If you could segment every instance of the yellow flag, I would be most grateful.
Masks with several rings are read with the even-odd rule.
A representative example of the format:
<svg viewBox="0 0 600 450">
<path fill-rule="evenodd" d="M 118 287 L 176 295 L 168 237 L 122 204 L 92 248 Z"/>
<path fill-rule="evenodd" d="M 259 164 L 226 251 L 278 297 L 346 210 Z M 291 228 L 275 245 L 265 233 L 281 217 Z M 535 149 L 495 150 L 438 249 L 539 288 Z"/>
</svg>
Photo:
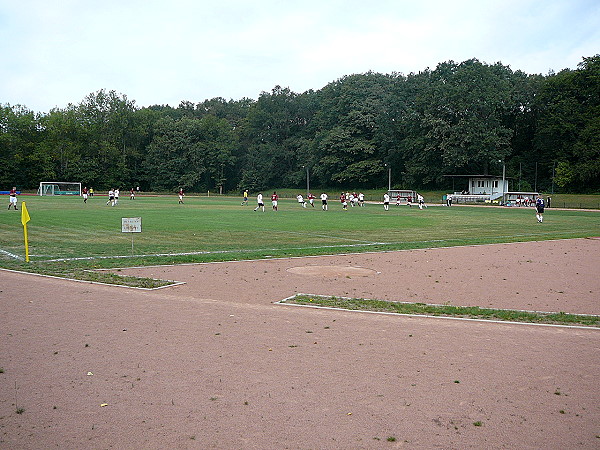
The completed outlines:
<svg viewBox="0 0 600 450">
<path fill-rule="evenodd" d="M 30 217 L 25 202 L 22 202 L 21 213 L 21 222 L 24 227 L 30 220 Z"/>
</svg>

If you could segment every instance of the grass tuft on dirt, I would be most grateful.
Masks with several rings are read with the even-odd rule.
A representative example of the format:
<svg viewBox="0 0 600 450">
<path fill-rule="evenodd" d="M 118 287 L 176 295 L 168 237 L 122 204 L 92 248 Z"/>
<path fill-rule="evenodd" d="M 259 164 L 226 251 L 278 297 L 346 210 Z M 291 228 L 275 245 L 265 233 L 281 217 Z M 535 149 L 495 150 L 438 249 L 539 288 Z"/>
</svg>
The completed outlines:
<svg viewBox="0 0 600 450">
<path fill-rule="evenodd" d="M 145 277 L 128 276 L 113 273 L 103 270 L 98 271 L 82 269 L 60 270 L 49 270 L 38 267 L 33 268 L 34 267 L 21 267 L 19 271 L 24 272 L 36 273 L 40 275 L 84 281 L 95 283 L 123 286 L 144 289 L 155 289 L 176 284 L 176 281 L 156 279 Z"/>
<path fill-rule="evenodd" d="M 573 314 L 561 312 L 544 312 L 498 309 L 482 308 L 475 306 L 470 307 L 387 301 L 382 300 L 299 294 L 293 297 L 279 302 L 284 303 L 351 310 L 417 315 L 421 315 L 502 321 L 545 324 L 584 326 L 600 328 L 600 316 Z"/>
</svg>

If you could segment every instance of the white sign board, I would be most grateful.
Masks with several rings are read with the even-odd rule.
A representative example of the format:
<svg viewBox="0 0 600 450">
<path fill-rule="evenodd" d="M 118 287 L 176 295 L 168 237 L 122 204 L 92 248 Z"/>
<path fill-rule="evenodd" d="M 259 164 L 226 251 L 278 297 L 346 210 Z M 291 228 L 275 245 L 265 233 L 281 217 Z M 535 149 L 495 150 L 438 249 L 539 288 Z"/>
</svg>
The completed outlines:
<svg viewBox="0 0 600 450">
<path fill-rule="evenodd" d="M 134 218 L 122 218 L 122 233 L 141 233 L 142 231 L 141 217 L 136 217 Z"/>
</svg>

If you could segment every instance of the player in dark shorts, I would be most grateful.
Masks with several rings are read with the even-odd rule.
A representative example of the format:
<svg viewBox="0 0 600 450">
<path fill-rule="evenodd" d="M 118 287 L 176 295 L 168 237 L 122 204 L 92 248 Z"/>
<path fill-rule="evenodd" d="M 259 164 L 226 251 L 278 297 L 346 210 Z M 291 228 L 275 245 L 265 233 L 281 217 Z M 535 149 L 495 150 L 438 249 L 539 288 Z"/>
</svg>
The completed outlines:
<svg viewBox="0 0 600 450">
<path fill-rule="evenodd" d="M 543 223 L 543 213 L 544 215 L 545 205 L 544 200 L 539 194 L 536 200 L 536 202 L 535 209 L 536 207 L 536 217 L 539 223 Z"/>
<path fill-rule="evenodd" d="M 261 208 L 264 213 L 265 209 L 263 200 L 263 196 L 262 193 L 258 193 L 257 198 L 257 207 L 253 210 L 256 211 Z"/>
<path fill-rule="evenodd" d="M 322 209 L 326 211 L 328 210 L 328 206 L 327 202 L 328 200 L 328 196 L 327 194 L 323 192 L 320 196 L 322 203 Z"/>
</svg>

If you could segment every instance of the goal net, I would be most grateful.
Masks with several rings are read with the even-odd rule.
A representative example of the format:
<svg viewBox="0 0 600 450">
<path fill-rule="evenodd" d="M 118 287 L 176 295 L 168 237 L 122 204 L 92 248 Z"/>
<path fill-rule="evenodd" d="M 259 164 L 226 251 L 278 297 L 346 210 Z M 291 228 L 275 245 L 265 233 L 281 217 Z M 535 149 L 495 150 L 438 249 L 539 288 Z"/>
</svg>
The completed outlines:
<svg viewBox="0 0 600 450">
<path fill-rule="evenodd" d="M 40 182 L 38 190 L 38 195 L 42 196 L 47 195 L 81 195 L 81 183 L 67 182 Z"/>
<path fill-rule="evenodd" d="M 416 192 L 412 190 L 389 190 L 388 193 L 392 202 L 397 202 L 398 200 L 402 202 L 408 202 L 409 198 L 412 202 L 416 202 Z"/>
</svg>

